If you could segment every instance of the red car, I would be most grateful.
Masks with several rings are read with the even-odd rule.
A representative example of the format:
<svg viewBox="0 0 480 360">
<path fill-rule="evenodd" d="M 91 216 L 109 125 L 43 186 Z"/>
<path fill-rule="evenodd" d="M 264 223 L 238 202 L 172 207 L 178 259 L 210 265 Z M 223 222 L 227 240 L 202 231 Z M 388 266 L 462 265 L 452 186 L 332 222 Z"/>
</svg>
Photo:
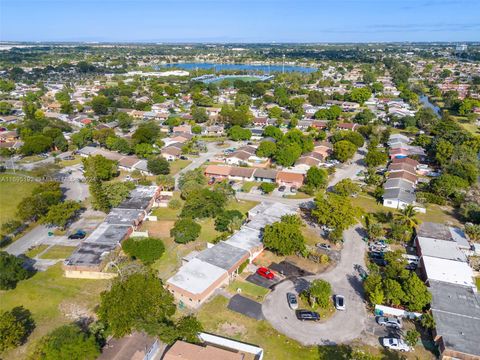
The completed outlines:
<svg viewBox="0 0 480 360">
<path fill-rule="evenodd" d="M 269 269 L 265 267 L 261 267 L 257 269 L 257 274 L 267 279 L 273 279 L 274 277 L 274 273 L 269 270 Z"/>
</svg>

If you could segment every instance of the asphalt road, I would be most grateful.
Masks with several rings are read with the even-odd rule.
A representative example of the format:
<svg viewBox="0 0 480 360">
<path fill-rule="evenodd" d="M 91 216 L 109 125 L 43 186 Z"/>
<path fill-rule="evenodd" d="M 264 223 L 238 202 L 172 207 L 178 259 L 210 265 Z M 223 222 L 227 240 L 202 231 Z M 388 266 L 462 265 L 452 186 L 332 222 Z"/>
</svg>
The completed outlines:
<svg viewBox="0 0 480 360">
<path fill-rule="evenodd" d="M 278 284 L 275 288 L 267 297 L 263 304 L 262 309 L 265 317 L 275 329 L 289 337 L 294 339 L 305 345 L 329 345 L 351 341 L 359 337 L 366 329 L 366 323 L 367 315 L 364 301 L 363 288 L 360 280 L 354 268 L 357 263 L 365 268 L 364 258 L 366 250 L 366 244 L 362 241 L 361 228 L 358 224 L 344 232 L 344 245 L 340 262 L 332 269 L 325 273 L 296 279 L 295 283 L 289 280 Z M 286 292 L 298 293 L 305 289 L 313 279 L 323 279 L 331 283 L 334 294 L 340 294 L 345 297 L 346 311 L 336 311 L 334 315 L 324 322 L 304 322 L 297 320 L 294 312 L 289 307 L 286 300 Z"/>
</svg>

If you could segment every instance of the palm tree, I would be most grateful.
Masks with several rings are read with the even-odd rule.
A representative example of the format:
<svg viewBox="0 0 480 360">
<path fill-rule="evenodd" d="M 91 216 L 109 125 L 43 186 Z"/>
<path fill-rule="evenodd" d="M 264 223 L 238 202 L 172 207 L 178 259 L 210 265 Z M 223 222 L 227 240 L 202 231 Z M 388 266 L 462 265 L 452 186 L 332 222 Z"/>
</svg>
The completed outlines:
<svg viewBox="0 0 480 360">
<path fill-rule="evenodd" d="M 397 214 L 397 218 L 402 224 L 406 225 L 411 228 L 415 228 L 418 223 L 418 219 L 415 218 L 417 211 L 416 211 L 414 206 L 412 205 L 407 205 L 402 209 L 401 209 L 399 214 Z"/>
</svg>

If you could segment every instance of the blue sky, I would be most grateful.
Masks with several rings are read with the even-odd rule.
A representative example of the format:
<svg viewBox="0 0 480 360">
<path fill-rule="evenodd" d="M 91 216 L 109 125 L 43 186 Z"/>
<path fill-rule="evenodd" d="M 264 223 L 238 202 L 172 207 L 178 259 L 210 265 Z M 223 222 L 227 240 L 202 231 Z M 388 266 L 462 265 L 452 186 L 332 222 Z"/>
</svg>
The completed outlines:
<svg viewBox="0 0 480 360">
<path fill-rule="evenodd" d="M 480 41 L 480 0 L 136 0 L 0 0 L 0 40 L 21 41 L 89 41 L 206 42 L 355 42 L 410 41 Z"/>
</svg>

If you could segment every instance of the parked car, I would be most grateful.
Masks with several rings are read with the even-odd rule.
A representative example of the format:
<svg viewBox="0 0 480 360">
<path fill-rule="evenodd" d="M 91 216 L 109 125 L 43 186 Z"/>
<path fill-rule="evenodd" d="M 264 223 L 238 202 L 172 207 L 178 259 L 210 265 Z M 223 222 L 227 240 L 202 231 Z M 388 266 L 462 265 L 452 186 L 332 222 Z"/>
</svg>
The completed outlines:
<svg viewBox="0 0 480 360">
<path fill-rule="evenodd" d="M 209 179 L 208 184 L 209 185 L 210 185 L 214 184 L 216 179 L 213 177 Z"/>
<path fill-rule="evenodd" d="M 338 310 L 344 310 L 346 309 L 345 304 L 345 300 L 344 296 L 340 295 L 336 295 L 334 296 L 335 302 L 335 308 Z"/>
<path fill-rule="evenodd" d="M 305 321 L 319 321 L 320 319 L 320 315 L 317 313 L 312 311 L 306 310 L 297 310 L 296 312 L 296 316 L 298 320 Z"/>
<path fill-rule="evenodd" d="M 387 265 L 389 263 L 386 260 L 377 258 L 371 258 L 370 260 L 377 265 L 383 267 Z"/>
<path fill-rule="evenodd" d="M 397 329 L 401 329 L 402 328 L 402 324 L 399 318 L 391 317 L 380 316 L 378 317 L 377 318 L 377 322 L 379 325 Z"/>
<path fill-rule="evenodd" d="M 291 293 L 287 293 L 287 300 L 289 307 L 293 310 L 299 309 L 298 308 L 298 304 L 297 297 L 295 294 Z"/>
<path fill-rule="evenodd" d="M 410 263 L 406 265 L 405 268 L 407 270 L 411 271 L 415 271 L 417 269 L 417 265 L 414 263 Z"/>
<path fill-rule="evenodd" d="M 258 268 L 256 273 L 261 276 L 267 279 L 274 279 L 275 276 L 274 273 L 267 268 L 265 267 L 262 267 Z"/>
<path fill-rule="evenodd" d="M 76 232 L 68 236 L 68 239 L 81 239 L 85 238 L 86 234 L 86 232 L 82 230 L 77 230 Z"/>
<path fill-rule="evenodd" d="M 188 159 L 185 155 L 181 155 L 180 158 L 182 160 L 188 160 Z"/>
<path fill-rule="evenodd" d="M 403 340 L 395 338 L 383 338 L 382 343 L 383 346 L 389 349 L 401 351 L 402 352 L 406 352 L 411 350 L 411 349 Z"/>
<path fill-rule="evenodd" d="M 382 252 L 376 252 L 374 251 L 369 253 L 369 258 L 372 259 L 384 259 L 384 253 Z"/>
<path fill-rule="evenodd" d="M 286 187 L 287 186 L 283 186 L 283 185 L 279 187 L 278 190 L 278 191 L 283 192 L 285 191 Z"/>
<path fill-rule="evenodd" d="M 290 192 L 293 193 L 297 193 L 297 188 L 294 186 L 293 185 L 290 189 Z"/>
<path fill-rule="evenodd" d="M 321 249 L 326 250 L 331 250 L 331 246 L 329 244 L 323 243 L 317 243 L 316 246 Z"/>
</svg>

